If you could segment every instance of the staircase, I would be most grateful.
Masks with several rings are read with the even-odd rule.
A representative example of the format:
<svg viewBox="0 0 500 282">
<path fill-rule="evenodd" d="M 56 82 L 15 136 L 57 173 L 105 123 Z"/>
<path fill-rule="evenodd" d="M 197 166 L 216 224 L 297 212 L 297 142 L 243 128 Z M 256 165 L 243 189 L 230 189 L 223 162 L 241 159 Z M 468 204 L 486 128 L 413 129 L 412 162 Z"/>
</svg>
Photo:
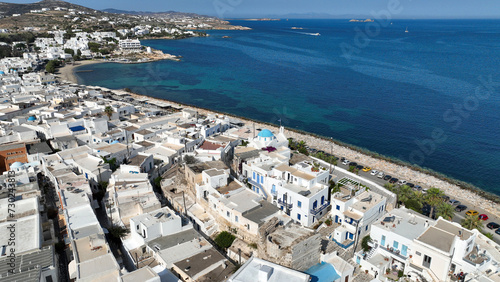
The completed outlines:
<svg viewBox="0 0 500 282">
<path fill-rule="evenodd" d="M 364 259 L 367 260 L 371 258 L 374 253 L 375 253 L 378 246 L 378 245 L 376 242 L 375 244 L 370 250 Z"/>
</svg>

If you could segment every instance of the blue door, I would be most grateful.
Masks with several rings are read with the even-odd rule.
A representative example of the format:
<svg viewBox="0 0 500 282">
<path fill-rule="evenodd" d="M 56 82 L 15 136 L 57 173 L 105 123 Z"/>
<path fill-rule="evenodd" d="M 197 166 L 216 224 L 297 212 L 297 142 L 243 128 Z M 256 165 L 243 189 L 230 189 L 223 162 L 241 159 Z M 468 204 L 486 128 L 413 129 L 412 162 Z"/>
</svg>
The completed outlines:
<svg viewBox="0 0 500 282">
<path fill-rule="evenodd" d="M 314 201 L 313 205 L 313 209 L 316 209 L 317 207 L 317 201 L 318 200 Z"/>
<path fill-rule="evenodd" d="M 338 215 L 335 215 L 335 223 L 338 223 Z"/>
<path fill-rule="evenodd" d="M 324 196 L 322 196 L 321 199 L 321 205 L 325 204 L 324 203 Z"/>
</svg>

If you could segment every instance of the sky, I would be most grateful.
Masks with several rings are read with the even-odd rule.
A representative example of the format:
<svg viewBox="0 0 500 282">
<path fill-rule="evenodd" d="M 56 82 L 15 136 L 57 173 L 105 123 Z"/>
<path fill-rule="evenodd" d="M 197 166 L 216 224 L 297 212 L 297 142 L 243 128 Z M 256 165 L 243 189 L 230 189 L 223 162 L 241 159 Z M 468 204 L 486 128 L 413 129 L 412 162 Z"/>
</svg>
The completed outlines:
<svg viewBox="0 0 500 282">
<path fill-rule="evenodd" d="M 356 16 L 375 18 L 374 14 L 388 13 L 394 18 L 403 18 L 407 19 L 420 18 L 446 19 L 451 18 L 500 18 L 500 1 L 496 0 L 140 0 L 69 0 L 68 2 L 100 10 L 108 8 L 139 11 L 169 11 L 190 12 L 224 18 L 253 17 L 268 17 L 291 16 L 301 14 L 312 15 L 316 13 L 316 17 L 328 16 L 341 18 L 349 18 Z M 30 3 L 36 1 L 30 0 L 3 0 L 4 2 L 17 3 Z"/>
</svg>

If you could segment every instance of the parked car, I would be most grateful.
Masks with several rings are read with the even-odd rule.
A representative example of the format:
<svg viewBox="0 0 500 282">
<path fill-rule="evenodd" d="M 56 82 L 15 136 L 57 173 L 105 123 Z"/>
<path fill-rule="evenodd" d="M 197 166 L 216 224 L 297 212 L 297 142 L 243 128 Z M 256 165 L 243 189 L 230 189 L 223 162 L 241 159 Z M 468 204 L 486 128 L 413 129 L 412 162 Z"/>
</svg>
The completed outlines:
<svg viewBox="0 0 500 282">
<path fill-rule="evenodd" d="M 396 178 L 392 178 L 388 181 L 393 184 L 394 184 L 398 182 L 398 179 Z"/>
<path fill-rule="evenodd" d="M 400 185 L 404 185 L 408 182 L 405 180 L 399 180 L 398 184 Z"/>
<path fill-rule="evenodd" d="M 377 176 L 378 178 L 382 178 L 386 175 L 382 172 L 379 172 Z"/>
<path fill-rule="evenodd" d="M 441 197 L 443 198 L 442 199 L 446 202 L 448 202 L 450 199 L 450 197 L 445 195 Z"/>
<path fill-rule="evenodd" d="M 347 166 L 350 162 L 346 159 L 344 159 L 342 163 L 342 164 Z"/>
<path fill-rule="evenodd" d="M 475 216 L 479 214 L 478 211 L 474 210 L 470 210 L 466 212 L 466 215 Z"/>
<path fill-rule="evenodd" d="M 407 186 L 411 188 L 414 188 L 416 186 L 412 183 L 406 183 Z"/>
<path fill-rule="evenodd" d="M 380 172 L 376 170 L 375 170 L 371 170 L 370 174 L 373 176 L 375 176 Z"/>
<path fill-rule="evenodd" d="M 421 189 L 423 188 L 419 185 L 415 185 L 415 188 L 419 191 L 423 190 Z"/>
<path fill-rule="evenodd" d="M 355 162 L 350 162 L 349 165 L 349 167 L 354 166 L 355 166 L 355 167 L 359 165 Z"/>
<path fill-rule="evenodd" d="M 479 217 L 480 219 L 485 221 L 488 220 L 489 217 L 485 214 L 480 214 Z"/>
<path fill-rule="evenodd" d="M 345 157 L 341 157 L 341 161 L 344 162 L 346 160 Z"/>
<path fill-rule="evenodd" d="M 383 178 L 383 180 L 387 180 L 386 181 L 391 179 L 393 177 L 390 175 L 385 175 Z"/>
<path fill-rule="evenodd" d="M 460 201 L 453 199 L 452 199 L 448 201 L 449 204 L 454 205 L 459 205 L 462 203 Z"/>
<path fill-rule="evenodd" d="M 372 169 L 369 167 L 364 167 L 362 170 L 365 172 L 368 172 Z"/>
<path fill-rule="evenodd" d="M 459 204 L 455 209 L 455 211 L 460 212 L 461 212 L 467 209 L 467 206 Z"/>
<path fill-rule="evenodd" d="M 499 235 L 500 235 L 500 228 L 496 230 L 495 233 Z"/>
<path fill-rule="evenodd" d="M 362 170 L 364 167 L 362 165 L 358 165 L 356 167 L 358 170 Z"/>
<path fill-rule="evenodd" d="M 500 224 L 493 222 L 491 222 L 487 224 L 487 227 L 490 229 L 496 229 L 500 228 Z"/>
</svg>

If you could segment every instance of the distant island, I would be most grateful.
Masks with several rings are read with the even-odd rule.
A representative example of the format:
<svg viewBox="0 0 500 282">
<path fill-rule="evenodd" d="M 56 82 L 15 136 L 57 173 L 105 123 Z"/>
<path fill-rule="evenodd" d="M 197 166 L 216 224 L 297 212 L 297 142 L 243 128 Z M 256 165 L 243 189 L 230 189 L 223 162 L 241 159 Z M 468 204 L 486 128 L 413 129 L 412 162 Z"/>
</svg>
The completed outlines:
<svg viewBox="0 0 500 282">
<path fill-rule="evenodd" d="M 348 21 L 351 22 L 374 22 L 374 20 L 372 19 L 359 20 L 357 19 L 352 19 Z"/>
<path fill-rule="evenodd" d="M 239 19 L 237 20 L 250 21 L 281 21 L 281 19 L 264 18 L 252 18 L 250 19 Z"/>
</svg>

